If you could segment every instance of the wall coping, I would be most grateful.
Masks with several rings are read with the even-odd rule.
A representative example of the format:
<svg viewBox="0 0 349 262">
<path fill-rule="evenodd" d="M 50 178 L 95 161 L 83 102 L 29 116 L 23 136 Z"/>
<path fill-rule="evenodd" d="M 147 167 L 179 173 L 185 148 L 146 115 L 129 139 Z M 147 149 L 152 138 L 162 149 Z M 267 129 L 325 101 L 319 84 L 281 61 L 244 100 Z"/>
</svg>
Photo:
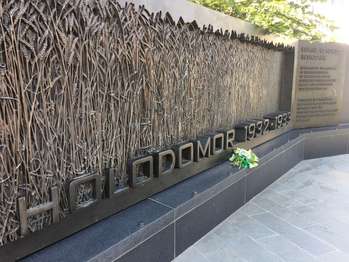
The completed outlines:
<svg viewBox="0 0 349 262">
<path fill-rule="evenodd" d="M 122 5 L 128 3 L 132 3 L 138 6 L 144 5 L 149 11 L 155 13 L 161 11 L 164 15 L 167 11 L 176 22 L 181 17 L 187 22 L 196 21 L 199 27 L 212 25 L 215 31 L 220 29 L 230 31 L 234 30 L 238 33 L 245 33 L 245 34 L 257 36 L 262 39 L 276 43 L 281 43 L 292 46 L 295 46 L 296 39 L 287 38 L 275 35 L 269 34 L 268 35 L 264 34 L 262 30 L 250 23 L 245 21 L 205 7 L 187 0 L 117 0 Z"/>
</svg>

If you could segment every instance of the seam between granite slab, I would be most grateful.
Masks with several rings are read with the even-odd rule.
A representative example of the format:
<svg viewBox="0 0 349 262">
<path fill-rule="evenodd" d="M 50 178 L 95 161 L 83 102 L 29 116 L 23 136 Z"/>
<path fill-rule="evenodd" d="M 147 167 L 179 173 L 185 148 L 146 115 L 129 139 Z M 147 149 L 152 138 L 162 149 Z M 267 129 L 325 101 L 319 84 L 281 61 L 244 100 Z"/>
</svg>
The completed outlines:
<svg viewBox="0 0 349 262">
<path fill-rule="evenodd" d="M 173 211 L 173 216 L 174 214 L 173 221 L 174 226 L 173 243 L 174 243 L 173 256 L 175 259 L 176 255 L 176 223 L 174 223 L 175 219 L 175 211 Z M 162 202 L 152 198 L 147 198 L 150 200 L 156 203 L 164 206 L 173 210 L 175 209 L 175 208 Z"/>
<path fill-rule="evenodd" d="M 287 142 L 279 147 L 273 149 L 272 151 L 260 158 L 261 161 L 259 161 L 264 163 L 259 166 L 266 164 L 271 160 L 288 150 L 293 148 L 293 147 L 298 145 L 300 142 L 304 142 L 305 139 L 303 134 L 300 134 L 300 135 L 293 139 L 291 139 Z M 268 159 L 264 162 L 262 161 Z M 276 155 L 273 155 L 274 154 Z"/>
<path fill-rule="evenodd" d="M 244 184 L 244 198 L 243 200 L 244 206 L 247 202 L 247 179 L 245 179 Z"/>
<path fill-rule="evenodd" d="M 240 178 L 232 183 L 226 184 L 226 179 L 231 178 L 231 176 L 236 175 L 238 172 L 229 176 L 215 185 L 204 191 L 200 193 L 196 196 L 182 204 L 175 208 L 175 221 L 176 221 L 192 211 L 193 210 L 203 205 L 212 199 L 217 196 L 230 187 L 234 184 L 235 184 L 239 182 L 246 177 L 247 174 L 245 174 Z M 191 207 L 187 210 L 179 215 L 176 213 L 178 213 L 178 209 L 185 207 L 185 206 L 190 204 L 190 202 L 195 200 L 195 198 L 204 198 L 195 205 Z M 221 188 L 221 184 L 225 185 Z M 205 197 L 206 193 L 208 195 L 210 195 Z"/>
<path fill-rule="evenodd" d="M 149 200 L 161 205 L 170 209 L 175 209 L 175 207 L 173 207 L 162 202 L 158 200 L 154 199 L 150 197 L 149 199 L 148 197 Z"/>
<path fill-rule="evenodd" d="M 212 199 L 220 194 L 234 184 L 239 182 L 247 176 L 245 175 L 237 181 L 235 183 L 228 185 L 221 190 L 210 195 L 211 197 L 204 200 L 202 201 L 204 202 L 199 202 L 199 204 L 192 207 L 185 212 L 184 212 L 178 216 L 177 217 L 177 212 L 176 212 L 179 207 L 183 205 L 178 206 L 175 210 L 175 222 L 184 216 L 188 214 L 194 210 L 195 209 L 205 204 Z M 216 184 L 215 186 L 217 186 Z M 189 201 L 191 201 L 190 199 Z"/>
<path fill-rule="evenodd" d="M 130 252 L 140 245 L 147 241 L 160 232 L 172 224 L 174 224 L 174 213 L 173 209 L 168 213 L 163 215 L 145 226 L 139 230 L 135 232 L 134 232 L 125 238 L 101 252 L 95 256 L 87 260 L 87 262 L 91 262 L 104 261 L 106 260 L 100 260 L 100 257 L 103 257 L 104 255 L 108 255 L 108 252 L 113 250 L 117 247 L 128 241 L 133 237 L 139 234 L 141 234 L 148 228 L 155 224 L 159 223 L 159 222 L 164 216 L 168 215 L 169 217 L 172 212 L 172 218 L 169 219 L 169 222 L 164 225 L 160 228 L 151 233 L 146 237 L 140 241 L 130 248 L 124 247 L 126 248 L 121 248 L 121 254 L 111 259 L 114 261 L 120 258 L 126 254 Z"/>
<path fill-rule="evenodd" d="M 110 261 L 114 262 L 116 261 L 125 255 L 131 252 L 147 241 L 151 239 L 151 238 L 155 236 L 168 227 L 172 224 L 174 225 L 175 223 L 173 222 L 171 223 L 165 227 L 159 230 L 151 235 L 147 238 L 135 245 L 134 247 L 123 253 L 117 257 L 116 258 L 112 258 L 112 260 Z M 89 261 L 91 260 L 87 261 L 87 262 L 91 262 Z M 174 256 L 173 258 L 175 258 Z"/>
<path fill-rule="evenodd" d="M 305 137 L 301 137 L 303 138 L 303 142 L 301 146 L 301 151 L 302 149 L 301 154 L 301 159 L 296 165 L 301 162 L 305 160 L 305 149 L 306 139 Z M 292 169 L 294 167 L 293 165 Z"/>
<path fill-rule="evenodd" d="M 341 136 L 346 136 L 345 143 L 345 153 L 349 153 L 349 131 L 347 130 L 348 128 L 347 127 L 343 129 L 328 130 L 319 132 L 312 132 L 307 134 L 303 134 L 304 138 L 305 136 L 305 141 L 312 139 L 331 138 Z M 323 157 L 325 156 L 316 156 L 318 157 L 313 157 L 307 158 L 307 160 L 319 158 Z M 307 148 L 303 149 L 306 151 Z"/>
<path fill-rule="evenodd" d="M 175 211 L 174 213 L 174 223 L 173 221 L 174 227 L 174 232 L 173 236 L 174 238 L 173 240 L 174 242 L 173 257 L 176 258 L 176 249 L 177 245 L 176 236 L 176 222 Z"/>
<path fill-rule="evenodd" d="M 342 125 L 342 124 L 335 126 L 331 127 L 331 129 L 325 128 L 327 127 L 311 128 L 294 128 L 289 132 L 292 133 L 298 133 L 298 136 L 296 137 L 304 136 L 302 137 L 309 136 L 313 136 L 311 135 L 318 136 L 324 135 L 325 136 L 333 134 L 333 132 L 337 132 L 340 134 L 349 133 L 348 128 L 349 130 L 349 122 L 348 124 Z"/>
<path fill-rule="evenodd" d="M 275 153 L 271 158 L 269 158 L 257 167 L 258 168 L 262 167 L 267 164 L 274 159 L 278 157 L 282 154 L 292 149 L 297 146 L 301 143 L 305 141 L 304 137 L 298 137 L 292 140 L 291 140 L 282 146 L 274 150 L 276 151 L 280 150 L 281 151 L 277 152 L 276 153 L 273 151 L 266 155 L 261 158 L 262 161 L 273 153 Z M 253 172 L 255 170 L 250 170 L 249 173 Z M 303 145 L 304 147 L 304 142 Z M 290 144 L 292 145 L 289 145 Z"/>
<path fill-rule="evenodd" d="M 276 217 L 280 220 L 289 225 L 294 227 L 300 231 L 306 234 L 311 236 L 321 242 L 329 246 L 334 249 L 335 252 L 336 251 L 340 250 L 339 249 L 329 242 L 325 241 L 325 240 L 318 237 L 310 232 L 303 229 L 294 224 L 290 224 L 288 221 L 274 213 L 269 211 L 265 212 L 272 215 Z M 312 254 L 301 246 L 296 243 L 294 243 L 294 244 L 307 253 L 313 257 L 315 258 L 318 257 Z M 271 230 L 272 230 L 268 225 L 264 225 L 267 227 Z M 253 218 L 259 215 L 253 215 L 255 216 L 250 216 Z M 329 252 L 323 254 L 326 254 L 332 252 L 334 252 L 333 251 L 329 251 Z M 259 207 L 260 207 L 256 202 L 255 204 Z"/>
<path fill-rule="evenodd" d="M 311 131 L 307 133 L 302 133 L 301 135 L 305 136 L 309 136 L 312 137 L 312 136 L 321 138 L 322 137 L 332 136 L 341 135 L 348 135 L 349 133 L 349 132 L 348 128 L 340 129 L 336 128 L 338 129 L 327 130 Z"/>
<path fill-rule="evenodd" d="M 329 138 L 340 136 L 345 136 L 349 135 L 349 132 L 345 132 L 347 133 L 341 133 L 331 134 L 327 134 L 313 133 L 305 134 L 304 136 L 310 139 L 313 138 L 317 139 L 322 138 L 327 138 L 331 137 Z"/>
</svg>

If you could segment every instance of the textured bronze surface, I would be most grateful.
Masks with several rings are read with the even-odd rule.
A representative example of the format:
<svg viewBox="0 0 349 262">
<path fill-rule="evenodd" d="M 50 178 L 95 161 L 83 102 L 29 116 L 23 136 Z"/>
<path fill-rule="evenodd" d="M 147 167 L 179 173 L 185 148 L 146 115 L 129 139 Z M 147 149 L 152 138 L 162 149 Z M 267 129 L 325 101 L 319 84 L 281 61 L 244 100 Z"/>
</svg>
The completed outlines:
<svg viewBox="0 0 349 262">
<path fill-rule="evenodd" d="M 57 187 L 52 187 L 51 190 L 51 201 L 46 203 L 41 204 L 37 206 L 27 209 L 26 206 L 26 201 L 25 197 L 20 197 L 18 200 L 18 208 L 20 223 L 20 232 L 21 236 L 25 236 L 29 232 L 28 227 L 28 218 L 42 213 L 47 211 L 51 211 L 52 215 L 52 223 L 57 223 L 59 220 L 59 204 L 58 191 Z"/>
<path fill-rule="evenodd" d="M 25 1 L 2 0 L 0 4 L 0 62 L 1 66 L 0 83 L 0 246 L 15 240 L 20 236 L 19 212 L 16 199 L 23 196 L 26 200 L 24 210 L 50 201 L 50 187 L 57 186 L 59 197 L 59 215 L 63 217 L 69 210 L 69 199 L 64 187 L 68 181 L 82 174 L 93 173 L 102 174 L 105 168 L 111 167 L 115 170 L 109 178 L 123 185 L 127 182 L 126 168 L 128 159 L 209 133 L 219 128 L 227 128 L 240 121 L 261 116 L 279 109 L 280 91 L 289 81 L 289 74 L 284 73 L 285 53 L 292 50 L 233 32 L 213 32 L 211 27 L 198 29 L 195 22 L 187 24 L 181 20 L 175 23 L 168 14 L 149 14 L 144 8 L 136 9 L 131 4 L 121 8 L 116 1 L 37 0 Z M 27 228 L 31 231 L 38 230 L 53 222 L 44 215 L 37 215 Z M 83 199 L 93 193 L 92 185 L 86 185 L 81 193 Z"/>
</svg>

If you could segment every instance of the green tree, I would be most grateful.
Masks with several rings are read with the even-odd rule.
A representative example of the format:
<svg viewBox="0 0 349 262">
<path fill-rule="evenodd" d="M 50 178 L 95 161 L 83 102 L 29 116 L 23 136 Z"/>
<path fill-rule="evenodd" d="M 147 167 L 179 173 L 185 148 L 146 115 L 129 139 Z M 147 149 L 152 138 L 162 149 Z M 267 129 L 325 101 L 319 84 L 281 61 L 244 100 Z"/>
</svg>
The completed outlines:
<svg viewBox="0 0 349 262">
<path fill-rule="evenodd" d="M 326 0 L 247 0 L 191 0 L 194 2 L 249 22 L 260 28 L 266 33 L 270 33 L 305 40 L 323 40 L 329 37 L 329 33 L 333 32 L 336 28 L 335 23 L 319 13 L 315 12 L 313 9 L 312 3 L 317 2 L 326 2 Z"/>
</svg>

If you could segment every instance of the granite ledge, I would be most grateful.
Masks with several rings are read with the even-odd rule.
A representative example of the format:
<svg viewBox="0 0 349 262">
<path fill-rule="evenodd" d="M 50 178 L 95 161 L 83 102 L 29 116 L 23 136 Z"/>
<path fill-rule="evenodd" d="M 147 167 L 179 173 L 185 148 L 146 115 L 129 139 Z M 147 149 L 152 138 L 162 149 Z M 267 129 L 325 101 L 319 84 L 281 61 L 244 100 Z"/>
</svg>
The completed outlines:
<svg viewBox="0 0 349 262">
<path fill-rule="evenodd" d="M 21 260 L 30 262 L 41 261 L 64 261 L 68 262 L 83 261 L 111 261 L 130 253 L 138 245 L 146 243 L 166 229 L 166 235 L 175 236 L 175 227 L 170 227 L 185 215 L 195 210 L 236 183 L 241 183 L 251 172 L 234 169 L 226 162 L 218 166 L 207 170 L 145 200 L 127 209 L 93 225 L 75 234 Z M 316 155 L 311 155 L 318 143 L 314 144 L 308 141 L 322 139 L 323 148 L 332 141 L 325 138 L 330 137 L 335 138 L 337 142 L 344 139 L 345 153 L 343 147 L 339 148 L 332 147 L 330 154 L 349 153 L 349 124 L 333 127 L 302 129 L 293 129 L 278 137 L 255 148 L 255 152 L 260 155 L 263 162 L 270 162 L 275 156 L 285 154 L 291 146 L 304 141 L 304 158 L 320 157 L 327 152 L 322 151 Z M 249 200 L 245 191 L 245 203 Z M 248 190 L 246 185 L 244 191 Z"/>
</svg>

